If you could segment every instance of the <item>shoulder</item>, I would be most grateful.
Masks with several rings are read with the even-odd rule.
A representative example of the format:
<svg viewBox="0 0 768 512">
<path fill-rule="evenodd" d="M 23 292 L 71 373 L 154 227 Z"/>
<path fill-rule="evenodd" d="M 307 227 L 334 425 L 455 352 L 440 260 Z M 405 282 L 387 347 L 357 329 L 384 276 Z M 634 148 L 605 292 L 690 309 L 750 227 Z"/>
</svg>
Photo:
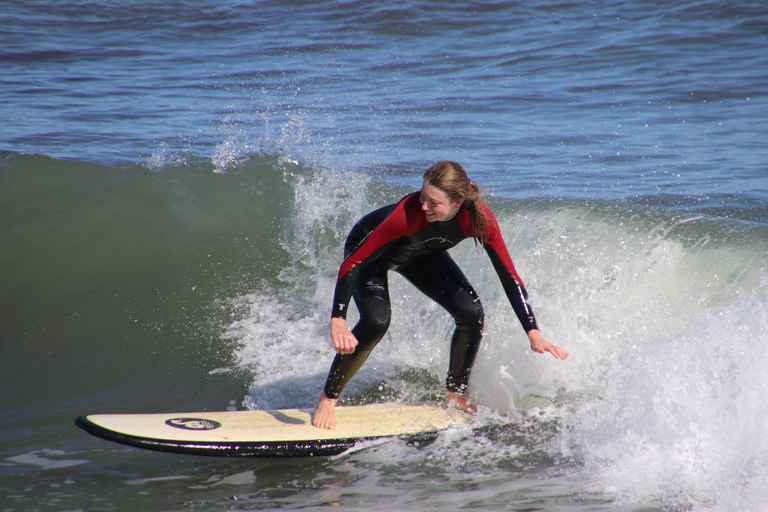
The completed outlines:
<svg viewBox="0 0 768 512">
<path fill-rule="evenodd" d="M 363 216 L 357 224 L 370 227 L 369 231 L 387 219 L 393 217 L 403 217 L 406 211 L 412 208 L 411 202 L 413 194 L 410 194 L 399 201 L 379 208 L 370 212 Z M 415 199 L 418 203 L 418 198 Z"/>
<path fill-rule="evenodd" d="M 402 199 L 400 201 L 397 205 L 401 205 L 405 208 L 411 209 L 415 207 L 421 209 L 420 192 L 414 192 L 407 195 Z"/>
<path fill-rule="evenodd" d="M 402 214 L 410 225 L 416 218 L 423 217 L 422 207 L 420 197 L 420 192 L 414 192 L 402 198 L 399 202 L 394 205 L 393 213 L 397 212 Z"/>
<path fill-rule="evenodd" d="M 420 205 L 419 192 L 415 192 L 405 196 L 397 202 L 393 203 L 376 211 L 387 211 L 391 214 L 400 211 L 408 211 L 416 208 L 420 209 Z"/>
<path fill-rule="evenodd" d="M 398 202 L 393 204 L 386 208 L 388 211 L 388 217 L 396 217 L 409 222 L 415 212 L 421 212 L 421 205 L 418 192 L 415 192 L 404 197 Z"/>
<path fill-rule="evenodd" d="M 402 219 L 406 227 L 406 234 L 410 235 L 425 227 L 428 223 L 422 209 L 420 197 L 420 192 L 414 192 L 404 197 L 398 204 L 398 208 L 401 208 L 403 215 Z"/>
<path fill-rule="evenodd" d="M 419 197 L 419 193 L 415 192 L 404 197 L 400 201 L 379 210 L 377 225 L 379 229 L 386 231 L 390 236 L 403 235 L 420 227 L 421 221 L 424 217 L 421 211 L 421 207 Z"/>
</svg>

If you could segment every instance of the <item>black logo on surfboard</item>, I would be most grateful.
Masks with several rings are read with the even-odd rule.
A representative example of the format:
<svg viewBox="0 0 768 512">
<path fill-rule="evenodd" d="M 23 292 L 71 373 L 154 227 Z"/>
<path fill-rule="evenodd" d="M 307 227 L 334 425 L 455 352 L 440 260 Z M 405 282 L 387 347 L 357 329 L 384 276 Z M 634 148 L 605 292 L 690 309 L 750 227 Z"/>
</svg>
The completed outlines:
<svg viewBox="0 0 768 512">
<path fill-rule="evenodd" d="M 201 431 L 213 430 L 221 427 L 222 425 L 216 421 L 200 418 L 191 418 L 187 417 L 185 418 L 175 418 L 166 420 L 166 424 L 173 427 L 186 430 Z"/>
</svg>

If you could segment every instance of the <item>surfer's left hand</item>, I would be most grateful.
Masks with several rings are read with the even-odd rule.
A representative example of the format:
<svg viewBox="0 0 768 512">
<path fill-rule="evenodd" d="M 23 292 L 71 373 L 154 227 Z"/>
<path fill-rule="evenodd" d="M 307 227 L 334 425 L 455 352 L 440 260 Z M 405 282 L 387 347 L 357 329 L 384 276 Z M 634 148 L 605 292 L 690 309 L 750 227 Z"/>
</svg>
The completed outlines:
<svg viewBox="0 0 768 512">
<path fill-rule="evenodd" d="M 541 353 L 550 352 L 555 357 L 564 360 L 570 355 L 563 349 L 553 344 L 545 339 L 539 330 L 534 329 L 528 332 L 531 349 L 536 352 Z"/>
</svg>

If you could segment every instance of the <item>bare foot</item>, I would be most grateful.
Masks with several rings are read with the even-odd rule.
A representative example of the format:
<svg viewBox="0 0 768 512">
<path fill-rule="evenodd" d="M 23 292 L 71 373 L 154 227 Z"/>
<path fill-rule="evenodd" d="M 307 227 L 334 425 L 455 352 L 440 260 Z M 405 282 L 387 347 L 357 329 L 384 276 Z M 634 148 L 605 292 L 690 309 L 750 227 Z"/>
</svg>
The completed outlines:
<svg viewBox="0 0 768 512">
<path fill-rule="evenodd" d="M 464 412 L 469 414 L 473 414 L 477 413 L 477 406 L 469 402 L 469 398 L 467 394 L 458 394 L 454 392 L 449 391 L 447 399 L 448 404 L 456 409 Z"/>
<path fill-rule="evenodd" d="M 311 416 L 312 425 L 318 428 L 333 430 L 336 428 L 336 421 L 334 409 L 336 405 L 337 399 L 328 398 L 323 391 L 316 409 L 313 412 Z"/>
</svg>

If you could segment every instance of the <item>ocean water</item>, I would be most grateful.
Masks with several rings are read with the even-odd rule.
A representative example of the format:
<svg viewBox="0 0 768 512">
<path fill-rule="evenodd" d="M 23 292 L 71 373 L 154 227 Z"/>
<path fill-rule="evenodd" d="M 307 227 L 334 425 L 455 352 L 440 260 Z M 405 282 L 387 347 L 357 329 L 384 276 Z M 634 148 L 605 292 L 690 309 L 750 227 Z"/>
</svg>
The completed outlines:
<svg viewBox="0 0 768 512">
<path fill-rule="evenodd" d="M 337 508 L 344 510 L 756 511 L 768 508 L 768 269 L 768 7 L 757 1 L 442 2 L 174 1 L 52 2 L 9 0 L 0 10 L 0 511 L 200 511 Z M 572 353 L 567 362 L 532 353 L 487 258 L 469 243 L 452 251 L 486 305 L 487 330 L 470 385 L 481 409 L 470 428 L 444 431 L 433 444 L 418 448 L 397 440 L 368 444 L 331 458 L 233 460 L 164 454 L 129 448 L 92 437 L 73 426 L 81 414 L 301 407 L 314 406 L 334 353 L 327 334 L 331 296 L 346 233 L 360 215 L 418 188 L 424 168 L 445 158 L 461 161 L 485 191 L 546 336 Z M 345 394 L 345 402 L 441 403 L 451 319 L 397 277 L 393 277 L 393 325 Z M 553 405 L 520 410 L 514 402 L 527 394 L 550 397 Z"/>
</svg>

